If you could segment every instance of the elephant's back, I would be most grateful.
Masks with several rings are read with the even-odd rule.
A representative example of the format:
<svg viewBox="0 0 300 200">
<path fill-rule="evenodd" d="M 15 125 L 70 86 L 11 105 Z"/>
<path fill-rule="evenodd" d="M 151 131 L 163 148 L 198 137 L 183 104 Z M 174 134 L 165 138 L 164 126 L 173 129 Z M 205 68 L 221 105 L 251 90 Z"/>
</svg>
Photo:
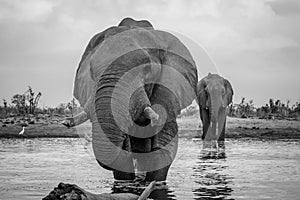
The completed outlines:
<svg viewBox="0 0 300 200">
<path fill-rule="evenodd" d="M 186 61 L 191 64 L 192 68 L 196 69 L 195 63 L 189 51 L 181 41 L 173 35 L 169 33 L 163 31 L 145 28 L 133 28 L 118 33 L 106 38 L 94 51 L 90 58 L 91 70 L 94 80 L 97 80 L 97 77 L 100 77 L 104 70 L 113 62 L 122 56 L 126 55 L 131 54 L 131 57 L 139 54 L 138 51 L 150 52 L 156 51 L 160 51 L 171 53 L 180 57 Z M 160 58 L 163 59 L 163 56 Z"/>
<path fill-rule="evenodd" d="M 168 53 L 185 61 L 189 65 L 184 65 L 182 66 L 178 65 L 176 70 L 186 75 L 187 74 L 192 83 L 197 81 L 197 69 L 194 61 L 189 51 L 181 41 L 173 35 L 167 32 L 159 30 L 155 30 L 151 27 L 132 27 L 121 26 L 117 27 L 112 27 L 94 36 L 89 43 L 82 57 L 76 75 L 74 87 L 74 95 L 83 107 L 86 103 L 89 96 L 91 96 L 94 91 L 95 83 L 97 80 L 110 65 L 119 58 L 125 55 L 129 55 L 131 57 L 138 55 L 137 51 L 143 51 L 147 54 L 148 51 L 154 52 L 152 51 L 168 52 Z M 163 56 L 157 59 L 165 60 Z M 163 55 L 168 55 L 167 52 Z M 162 55 L 158 53 L 157 55 Z"/>
</svg>

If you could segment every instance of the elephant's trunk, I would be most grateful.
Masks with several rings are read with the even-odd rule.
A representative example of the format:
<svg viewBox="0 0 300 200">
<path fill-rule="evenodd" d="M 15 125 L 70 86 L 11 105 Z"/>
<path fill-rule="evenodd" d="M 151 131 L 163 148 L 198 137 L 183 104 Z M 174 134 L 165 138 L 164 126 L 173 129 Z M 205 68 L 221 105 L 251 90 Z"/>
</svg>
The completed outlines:
<svg viewBox="0 0 300 200">
<path fill-rule="evenodd" d="M 95 98 L 95 103 L 96 123 L 92 123 L 98 125 L 98 130 L 93 130 L 93 146 L 96 157 L 99 162 L 110 168 L 130 172 L 134 171 L 131 156 L 131 149 L 129 135 L 130 127 L 135 123 L 145 125 L 149 124 L 151 119 L 157 118 L 159 116 L 151 109 L 151 105 L 144 87 L 144 83 L 140 75 L 140 71 L 139 67 L 123 68 L 122 69 L 118 66 L 113 66 L 103 73 L 98 83 Z M 112 70 L 116 67 L 118 70 Z"/>
<path fill-rule="evenodd" d="M 144 110 L 145 115 L 148 119 L 153 120 L 158 120 L 159 116 L 151 107 L 146 107 Z"/>
<path fill-rule="evenodd" d="M 210 113 L 210 123 L 208 131 L 208 135 L 207 133 L 206 138 L 208 140 L 217 140 L 219 135 L 220 135 L 220 130 L 219 115 L 219 111 L 221 107 L 221 103 L 220 98 L 218 98 L 214 92 L 211 92 L 210 95 L 211 95 L 210 100 L 211 98 Z"/>
</svg>

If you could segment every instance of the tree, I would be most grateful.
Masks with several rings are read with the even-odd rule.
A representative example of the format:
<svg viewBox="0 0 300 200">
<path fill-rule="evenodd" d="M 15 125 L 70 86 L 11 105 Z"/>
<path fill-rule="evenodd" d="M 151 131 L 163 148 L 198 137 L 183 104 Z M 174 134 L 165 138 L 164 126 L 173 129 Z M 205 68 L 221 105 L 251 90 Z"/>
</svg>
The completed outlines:
<svg viewBox="0 0 300 200">
<path fill-rule="evenodd" d="M 66 104 L 64 103 L 60 103 L 55 109 L 56 113 L 60 115 L 63 115 L 66 107 Z"/>
<path fill-rule="evenodd" d="M 29 108 L 28 113 L 30 114 L 34 114 L 34 112 L 38 104 L 39 99 L 41 95 L 41 92 L 37 92 L 39 93 L 35 96 L 34 97 L 35 91 L 34 93 L 31 87 L 32 86 L 28 86 L 28 90 L 23 94 L 26 96 L 26 99 L 29 103 Z"/>
<path fill-rule="evenodd" d="M 269 103 L 270 107 L 269 105 L 271 113 L 275 113 L 276 112 L 276 108 L 274 104 L 274 100 L 271 98 L 269 101 Z"/>
<path fill-rule="evenodd" d="M 242 97 L 241 103 L 238 105 L 238 109 L 241 117 L 243 118 L 247 118 L 247 104 L 245 102 L 245 97 Z"/>
<path fill-rule="evenodd" d="M 25 95 L 16 94 L 12 97 L 11 102 L 16 108 L 18 112 L 18 114 L 25 114 L 26 112 L 26 106 Z"/>
<path fill-rule="evenodd" d="M 12 97 L 11 101 L 12 103 L 18 111 L 18 114 L 34 114 L 34 112 L 38 104 L 39 99 L 41 95 L 41 92 L 39 92 L 35 97 L 34 93 L 35 94 L 30 86 L 28 86 L 29 89 L 23 94 L 16 94 Z"/>
</svg>

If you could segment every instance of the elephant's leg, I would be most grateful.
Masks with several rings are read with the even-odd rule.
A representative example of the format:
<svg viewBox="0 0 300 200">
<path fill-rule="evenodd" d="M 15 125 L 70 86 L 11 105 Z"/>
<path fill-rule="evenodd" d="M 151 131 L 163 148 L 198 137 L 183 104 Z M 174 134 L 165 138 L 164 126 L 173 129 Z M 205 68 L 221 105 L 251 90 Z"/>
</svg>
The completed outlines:
<svg viewBox="0 0 300 200">
<path fill-rule="evenodd" d="M 151 157 L 148 166 L 148 171 L 146 174 L 146 180 L 149 181 L 155 180 L 160 181 L 166 180 L 168 172 L 169 169 L 175 157 L 177 151 L 178 143 L 178 138 L 177 133 L 178 129 L 176 121 L 172 121 L 174 122 L 167 122 L 164 126 L 162 130 L 154 137 L 152 138 L 153 146 Z"/>
<path fill-rule="evenodd" d="M 203 126 L 202 128 L 203 130 L 202 136 L 202 140 L 204 140 L 207 134 L 210 123 L 209 114 L 208 110 L 201 108 L 200 107 L 201 111 L 201 118 Z"/>
<path fill-rule="evenodd" d="M 113 169 L 113 171 L 114 179 L 119 180 L 131 180 L 135 179 L 135 175 L 134 168 L 133 160 L 132 158 L 128 158 L 125 160 L 121 160 L 122 158 L 120 159 L 118 158 L 114 161 L 117 163 L 112 163 L 112 167 L 113 166 L 115 165 L 120 167 Z M 121 167 L 119 166 L 122 166 L 126 167 L 126 171 L 125 169 L 123 172 L 122 167 Z"/>
<path fill-rule="evenodd" d="M 97 161 L 100 165 L 102 167 L 107 170 L 108 170 L 112 171 L 115 179 L 118 180 L 133 180 L 135 177 L 133 161 L 132 156 L 130 156 L 130 151 L 131 147 L 130 140 L 129 136 L 128 136 L 124 138 L 124 140 L 121 145 L 123 150 L 119 154 L 114 160 L 113 162 L 108 165 L 98 160 Z M 114 145 L 110 147 L 113 148 L 117 148 Z M 110 156 L 112 155 L 107 155 Z"/>
<path fill-rule="evenodd" d="M 147 171 L 146 178 L 145 180 L 148 181 L 156 180 L 157 181 L 162 181 L 166 180 L 169 168 L 170 168 L 171 164 L 169 165 L 167 165 L 167 166 L 157 170 L 148 172 Z"/>
<path fill-rule="evenodd" d="M 117 180 L 131 180 L 135 179 L 134 167 L 133 160 L 134 159 L 129 159 L 123 164 L 125 164 L 131 169 L 130 171 L 132 172 L 126 172 L 118 170 L 113 170 L 114 179 Z M 130 138 L 131 137 L 127 136 L 123 144 L 122 150 L 123 149 L 127 151 L 131 151 L 131 143 Z"/>
<path fill-rule="evenodd" d="M 131 137 L 132 147 L 135 153 L 135 157 L 137 160 L 137 166 L 140 171 L 146 172 L 146 180 L 151 181 L 155 180 L 160 181 L 165 180 L 167 176 L 169 168 L 175 157 L 177 151 L 178 139 L 177 133 L 178 129 L 176 119 L 172 120 L 174 121 L 170 120 L 165 124 L 161 126 L 151 127 L 147 127 L 150 128 L 143 131 L 150 131 L 155 132 L 157 131 L 158 133 L 150 138 L 137 138 Z M 136 143 L 140 140 L 139 144 Z M 148 148 L 150 144 L 150 149 Z"/>
<path fill-rule="evenodd" d="M 225 128 L 226 124 L 226 119 L 225 119 L 222 129 L 221 133 L 218 139 L 218 141 L 223 141 L 224 143 L 225 137 L 225 132 L 226 126 Z"/>
<path fill-rule="evenodd" d="M 166 179 L 168 172 L 169 168 L 175 157 L 177 149 L 177 142 L 178 140 L 176 136 L 173 141 L 172 140 L 168 146 L 162 146 L 160 141 L 159 143 L 159 141 L 158 137 L 154 136 L 156 137 L 151 138 L 151 143 L 152 147 L 154 147 L 151 152 L 144 153 L 140 153 L 136 154 L 136 157 L 138 166 L 138 170 L 143 171 L 141 172 L 146 172 L 146 176 L 145 180 L 148 181 L 154 181 L 152 180 L 162 181 Z"/>
<path fill-rule="evenodd" d="M 225 150 L 225 136 L 226 122 L 226 117 L 224 123 L 219 139 L 218 137 L 218 145 L 219 149 Z"/>
</svg>

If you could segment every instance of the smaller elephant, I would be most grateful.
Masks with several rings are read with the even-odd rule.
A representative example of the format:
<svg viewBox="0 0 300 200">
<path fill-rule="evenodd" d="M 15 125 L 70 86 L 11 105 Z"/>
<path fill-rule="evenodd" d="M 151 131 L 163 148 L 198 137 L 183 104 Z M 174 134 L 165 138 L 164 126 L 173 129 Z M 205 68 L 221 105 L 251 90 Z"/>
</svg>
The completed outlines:
<svg viewBox="0 0 300 200">
<path fill-rule="evenodd" d="M 205 142 L 204 143 L 204 149 L 206 144 L 212 143 L 217 145 L 217 148 L 225 148 L 224 142 L 225 134 L 226 117 L 227 111 L 227 106 L 232 102 L 233 90 L 230 82 L 226 79 L 216 74 L 209 74 L 198 82 L 197 87 L 197 100 L 199 107 L 200 116 L 203 126 L 203 131 L 202 138 Z"/>
</svg>

